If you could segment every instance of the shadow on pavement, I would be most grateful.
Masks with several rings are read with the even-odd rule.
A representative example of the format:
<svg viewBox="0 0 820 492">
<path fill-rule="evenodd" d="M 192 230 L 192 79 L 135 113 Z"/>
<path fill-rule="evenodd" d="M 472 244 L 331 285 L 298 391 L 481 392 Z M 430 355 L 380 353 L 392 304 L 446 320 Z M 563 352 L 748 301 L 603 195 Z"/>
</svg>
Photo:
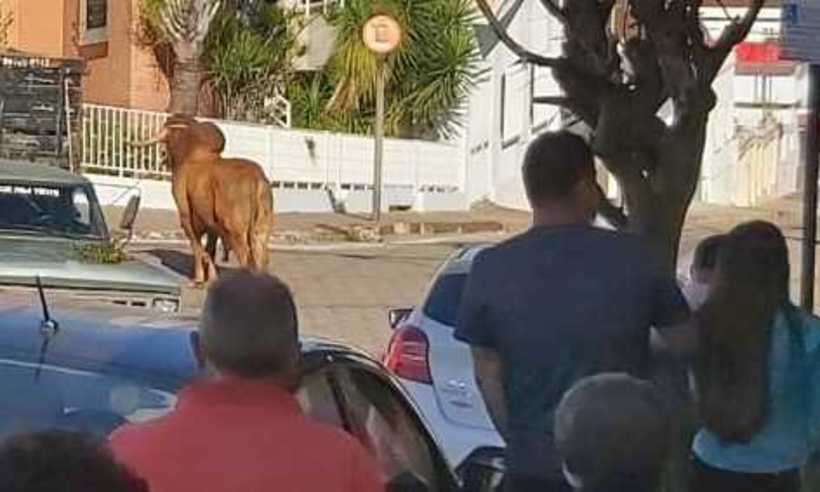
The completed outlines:
<svg viewBox="0 0 820 492">
<path fill-rule="evenodd" d="M 162 265 L 187 278 L 192 279 L 194 274 L 193 263 L 193 254 L 182 252 L 178 250 L 168 249 L 149 249 L 144 252 L 157 258 L 161 261 Z M 217 269 L 219 274 L 228 273 L 237 270 L 237 268 L 218 264 Z"/>
</svg>

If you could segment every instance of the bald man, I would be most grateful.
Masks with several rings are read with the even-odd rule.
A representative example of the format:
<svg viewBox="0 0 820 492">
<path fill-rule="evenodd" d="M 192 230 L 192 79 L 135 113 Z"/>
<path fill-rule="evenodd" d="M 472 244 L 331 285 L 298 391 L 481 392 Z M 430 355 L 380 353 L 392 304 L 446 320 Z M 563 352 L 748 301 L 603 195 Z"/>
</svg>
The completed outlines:
<svg viewBox="0 0 820 492">
<path fill-rule="evenodd" d="M 352 437 L 338 429 L 315 422 L 303 415 L 293 393 L 298 386 L 300 358 L 296 309 L 289 288 L 275 277 L 243 271 L 219 279 L 209 290 L 203 310 L 200 329 L 192 337 L 193 348 L 208 376 L 180 392 L 178 404 L 172 413 L 151 423 L 124 426 L 109 438 L 116 457 L 149 482 L 151 492 L 266 492 L 275 490 L 309 492 L 382 492 L 383 487 L 375 461 Z"/>
<path fill-rule="evenodd" d="M 568 481 L 577 492 L 652 492 L 657 490 L 670 438 L 669 416 L 653 384 L 622 373 L 604 373 L 579 380 L 563 397 L 556 410 L 554 431 L 556 447 L 563 464 L 563 471 Z"/>
</svg>

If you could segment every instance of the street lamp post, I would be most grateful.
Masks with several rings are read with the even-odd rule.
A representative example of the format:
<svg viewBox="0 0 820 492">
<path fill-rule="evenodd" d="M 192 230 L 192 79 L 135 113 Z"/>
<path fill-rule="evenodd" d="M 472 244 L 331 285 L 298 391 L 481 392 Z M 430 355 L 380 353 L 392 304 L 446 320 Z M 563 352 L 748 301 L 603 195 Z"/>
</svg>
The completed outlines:
<svg viewBox="0 0 820 492">
<path fill-rule="evenodd" d="M 378 14 L 371 17 L 365 24 L 362 31 L 363 41 L 370 51 L 377 57 L 376 90 L 376 112 L 374 124 L 374 167 L 372 216 L 374 221 L 378 223 L 381 219 L 381 208 L 383 184 L 383 146 L 384 136 L 385 74 L 386 68 L 385 57 L 397 47 L 401 40 L 401 28 L 396 20 L 386 14 Z"/>
</svg>

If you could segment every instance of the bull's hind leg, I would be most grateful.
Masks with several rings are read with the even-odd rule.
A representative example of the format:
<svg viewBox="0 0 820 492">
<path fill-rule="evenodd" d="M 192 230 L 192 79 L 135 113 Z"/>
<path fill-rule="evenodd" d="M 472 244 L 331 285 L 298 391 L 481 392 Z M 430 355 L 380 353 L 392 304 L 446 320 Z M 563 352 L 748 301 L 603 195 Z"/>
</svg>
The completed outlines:
<svg viewBox="0 0 820 492">
<path fill-rule="evenodd" d="M 252 265 L 255 270 L 261 272 L 267 272 L 269 265 L 269 251 L 268 247 L 269 229 L 266 228 L 265 230 L 256 232 L 252 235 L 251 256 Z"/>
<path fill-rule="evenodd" d="M 182 225 L 191 246 L 193 256 L 194 276 L 191 283 L 191 287 L 200 288 L 210 279 L 216 277 L 216 269 L 211 255 L 207 247 L 203 247 L 202 238 L 206 234 L 204 228 L 198 221 L 193 222 L 190 219 L 186 220 L 182 220 Z"/>
</svg>

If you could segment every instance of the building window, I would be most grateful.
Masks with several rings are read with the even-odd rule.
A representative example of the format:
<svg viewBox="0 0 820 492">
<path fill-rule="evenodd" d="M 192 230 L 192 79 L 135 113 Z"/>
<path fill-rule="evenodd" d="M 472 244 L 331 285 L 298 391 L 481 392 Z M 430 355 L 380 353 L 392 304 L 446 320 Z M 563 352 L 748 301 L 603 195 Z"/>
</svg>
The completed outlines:
<svg viewBox="0 0 820 492">
<path fill-rule="evenodd" d="M 80 10 L 81 44 L 93 44 L 107 41 L 108 35 L 108 0 L 79 0 Z"/>
<path fill-rule="evenodd" d="M 502 146 L 509 146 L 519 141 L 523 135 L 527 108 L 526 102 L 530 93 L 529 86 L 529 71 L 527 65 L 516 65 L 507 69 L 503 75 L 501 81 L 501 136 Z"/>
</svg>

